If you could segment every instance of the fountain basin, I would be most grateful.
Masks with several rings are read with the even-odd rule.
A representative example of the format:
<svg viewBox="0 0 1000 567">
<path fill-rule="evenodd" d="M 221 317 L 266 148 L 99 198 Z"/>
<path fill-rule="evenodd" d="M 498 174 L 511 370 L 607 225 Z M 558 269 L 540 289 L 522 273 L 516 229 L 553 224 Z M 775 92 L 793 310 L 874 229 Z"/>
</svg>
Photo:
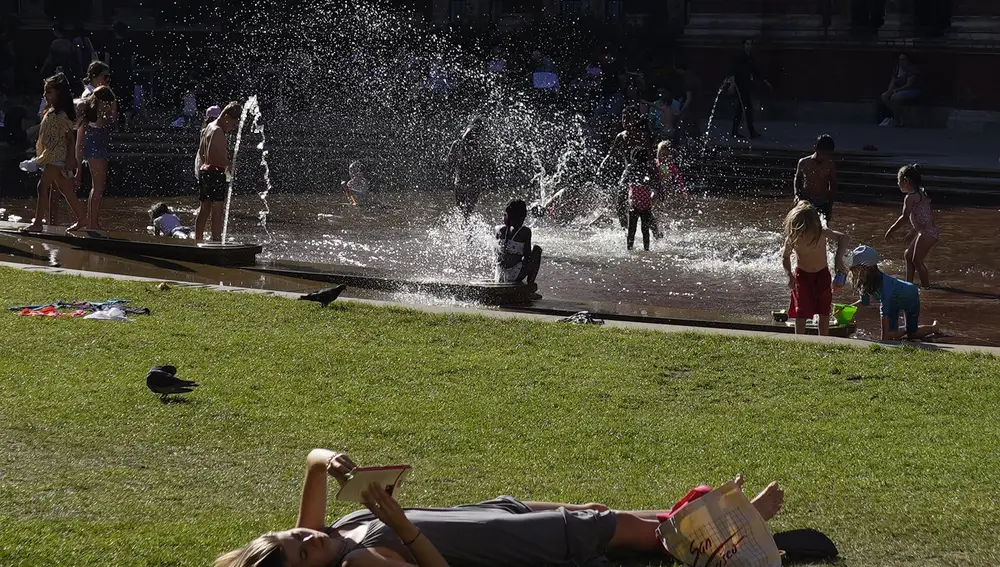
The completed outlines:
<svg viewBox="0 0 1000 567">
<path fill-rule="evenodd" d="M 253 265 L 256 261 L 256 257 L 262 250 L 262 246 L 255 244 L 211 244 L 199 243 L 192 240 L 153 236 L 136 232 L 120 232 L 108 231 L 100 233 L 83 231 L 76 233 L 67 233 L 65 227 L 57 227 L 45 226 L 41 232 L 19 233 L 20 229 L 29 225 L 24 223 L 0 222 L 0 233 L 15 236 L 53 241 L 71 245 L 81 249 L 123 256 L 135 255 L 221 266 L 244 266 Z"/>
</svg>

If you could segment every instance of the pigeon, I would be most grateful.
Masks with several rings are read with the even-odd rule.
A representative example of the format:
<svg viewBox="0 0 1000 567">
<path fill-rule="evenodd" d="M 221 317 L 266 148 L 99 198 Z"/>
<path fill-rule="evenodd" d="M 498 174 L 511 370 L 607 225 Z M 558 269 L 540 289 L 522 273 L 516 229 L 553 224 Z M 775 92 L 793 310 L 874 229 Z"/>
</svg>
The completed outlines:
<svg viewBox="0 0 1000 567">
<path fill-rule="evenodd" d="M 323 308 L 327 307 L 331 303 L 335 301 L 342 292 L 346 289 L 346 285 L 341 284 L 335 287 L 323 289 L 319 291 L 300 296 L 298 300 L 314 301 L 320 303 Z"/>
<path fill-rule="evenodd" d="M 195 382 L 176 377 L 176 367 L 172 366 L 154 366 L 150 370 L 146 378 L 147 387 L 155 393 L 160 395 L 160 399 L 162 403 L 168 403 L 168 395 L 173 394 L 180 394 L 192 392 L 199 384 Z"/>
</svg>

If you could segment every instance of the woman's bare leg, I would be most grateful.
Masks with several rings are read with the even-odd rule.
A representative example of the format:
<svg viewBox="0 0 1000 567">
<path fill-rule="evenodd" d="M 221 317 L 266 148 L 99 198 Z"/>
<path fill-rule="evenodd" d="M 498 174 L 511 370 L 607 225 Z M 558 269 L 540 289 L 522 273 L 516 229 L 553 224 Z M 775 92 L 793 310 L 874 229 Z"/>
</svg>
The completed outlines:
<svg viewBox="0 0 1000 567">
<path fill-rule="evenodd" d="M 618 511 L 618 524 L 614 535 L 608 547 L 612 549 L 624 549 L 643 552 L 658 552 L 662 548 L 654 533 L 660 523 L 657 516 L 667 511 L 661 511 L 647 510 L 643 511 Z M 776 482 L 772 482 L 759 494 L 751 501 L 765 521 L 770 520 L 779 512 L 783 503 L 784 492 Z M 743 482 L 742 476 L 738 476 L 735 480 L 736 484 L 742 488 Z"/>
<path fill-rule="evenodd" d="M 51 226 L 59 226 L 59 220 L 60 196 L 55 180 L 48 186 L 48 211 L 46 219 L 47 224 Z"/>
<path fill-rule="evenodd" d="M 922 286 L 926 287 L 930 285 L 929 272 L 924 261 L 931 250 L 938 240 L 925 234 L 919 234 L 915 240 L 913 246 L 912 261 L 918 273 Z"/>
<path fill-rule="evenodd" d="M 56 184 L 66 201 L 72 213 L 76 220 L 76 222 L 67 228 L 67 231 L 73 231 L 87 228 L 87 215 L 76 196 L 76 188 L 72 179 L 65 178 L 59 170 L 57 177 Z"/>
<path fill-rule="evenodd" d="M 888 105 L 894 117 L 894 122 L 896 126 L 903 126 L 902 115 L 901 108 L 902 110 L 902 103 L 900 95 L 898 93 L 893 95 L 889 98 Z"/>
<path fill-rule="evenodd" d="M 99 215 L 99 211 L 106 185 L 108 169 L 108 163 L 106 159 L 91 159 L 89 163 L 92 187 L 90 196 L 87 202 L 87 210 L 88 226 L 92 229 L 100 229 Z"/>
<path fill-rule="evenodd" d="M 23 229 L 27 231 L 37 231 L 43 229 L 43 222 L 50 222 L 48 218 L 50 210 L 50 190 L 53 180 L 52 174 L 49 174 L 48 169 L 44 169 L 37 186 L 37 196 L 35 216 L 31 224 Z"/>
</svg>

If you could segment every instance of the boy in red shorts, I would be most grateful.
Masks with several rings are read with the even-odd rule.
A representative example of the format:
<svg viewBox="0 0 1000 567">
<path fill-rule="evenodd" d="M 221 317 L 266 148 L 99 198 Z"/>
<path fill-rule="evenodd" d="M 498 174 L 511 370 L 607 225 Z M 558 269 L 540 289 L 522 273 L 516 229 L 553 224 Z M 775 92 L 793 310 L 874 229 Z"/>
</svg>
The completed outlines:
<svg viewBox="0 0 1000 567">
<path fill-rule="evenodd" d="M 804 334 L 807 321 L 816 315 L 820 316 L 818 331 L 821 336 L 829 333 L 829 320 L 832 304 L 831 276 L 827 258 L 827 240 L 836 240 L 837 247 L 834 259 L 836 271 L 845 272 L 844 255 L 847 244 L 847 236 L 839 232 L 823 228 L 818 210 L 807 201 L 801 201 L 787 214 L 785 222 L 785 240 L 782 258 L 791 294 L 791 299 L 788 316 L 795 319 L 796 334 Z M 794 251 L 796 258 L 796 269 L 792 271 L 791 256 Z"/>
</svg>

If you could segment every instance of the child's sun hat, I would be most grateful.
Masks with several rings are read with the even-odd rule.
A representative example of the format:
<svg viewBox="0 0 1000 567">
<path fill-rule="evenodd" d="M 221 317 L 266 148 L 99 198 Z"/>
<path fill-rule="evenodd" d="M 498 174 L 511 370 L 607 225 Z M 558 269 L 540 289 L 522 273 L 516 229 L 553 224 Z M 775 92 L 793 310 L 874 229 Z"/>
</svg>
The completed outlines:
<svg viewBox="0 0 1000 567">
<path fill-rule="evenodd" d="M 856 248 L 853 252 L 850 267 L 869 266 L 877 266 L 879 258 L 877 251 L 869 246 L 861 245 Z"/>
</svg>

